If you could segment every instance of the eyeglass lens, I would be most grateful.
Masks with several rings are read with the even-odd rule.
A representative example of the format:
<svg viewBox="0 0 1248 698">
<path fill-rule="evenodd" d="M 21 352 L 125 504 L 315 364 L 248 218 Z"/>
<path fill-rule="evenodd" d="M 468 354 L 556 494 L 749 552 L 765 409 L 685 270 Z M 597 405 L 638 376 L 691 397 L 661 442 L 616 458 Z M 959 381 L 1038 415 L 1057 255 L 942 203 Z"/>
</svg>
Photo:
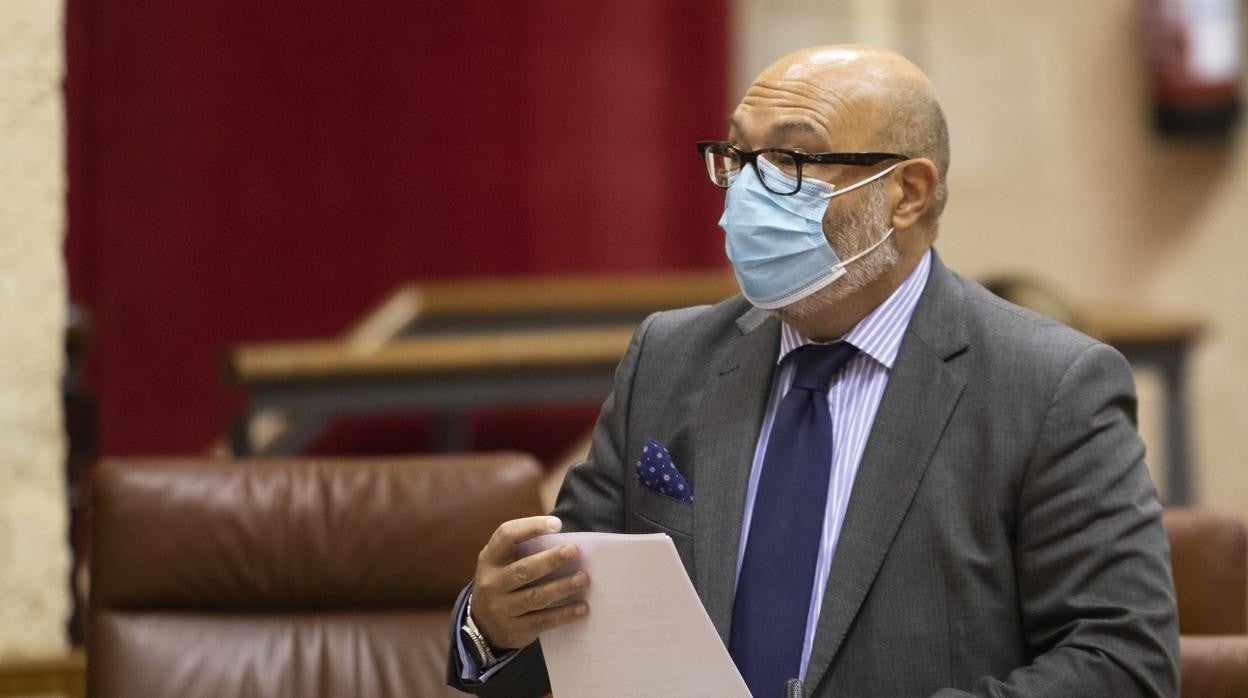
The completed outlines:
<svg viewBox="0 0 1248 698">
<path fill-rule="evenodd" d="M 794 158 L 787 153 L 776 151 L 763 151 L 758 154 L 775 168 L 781 176 L 776 176 L 776 172 L 769 172 L 768 168 L 755 166 L 756 172 L 763 184 L 772 191 L 779 194 L 790 194 L 800 189 L 800 177 L 798 165 Z M 708 176 L 716 186 L 727 188 L 741 170 L 742 160 L 737 151 L 725 145 L 716 144 L 706 148 L 705 155 Z"/>
<path fill-rule="evenodd" d="M 740 170 L 740 161 L 736 152 L 724 146 L 712 145 L 704 151 L 708 174 L 712 182 L 717 186 L 724 188 L 728 187 Z"/>
</svg>

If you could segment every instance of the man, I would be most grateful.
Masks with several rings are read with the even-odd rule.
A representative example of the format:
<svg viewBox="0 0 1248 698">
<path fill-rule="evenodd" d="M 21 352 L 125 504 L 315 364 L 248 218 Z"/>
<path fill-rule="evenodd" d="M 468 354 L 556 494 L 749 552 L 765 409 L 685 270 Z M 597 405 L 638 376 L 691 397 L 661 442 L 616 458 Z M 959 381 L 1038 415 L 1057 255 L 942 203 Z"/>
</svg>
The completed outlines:
<svg viewBox="0 0 1248 698">
<path fill-rule="evenodd" d="M 615 390 L 602 409 L 588 461 L 570 471 L 553 514 L 503 524 L 480 554 L 476 576 L 457 609 L 448 676 L 453 685 L 485 695 L 535 695 L 548 689 L 537 633 L 592 613 L 583 603 L 564 603 L 591 582 L 584 574 L 533 584 L 578 555 L 572 546 L 517 559 L 518 542 L 556 529 L 669 534 L 701 598 L 755 697 L 780 696 L 787 677 L 801 677 L 808 696 L 1157 696 L 1177 694 L 1177 616 L 1160 511 L 1134 427 L 1135 398 L 1129 368 L 1116 351 L 1054 322 L 1005 302 L 945 268 L 932 248 L 946 196 L 948 140 L 942 112 L 926 77 L 903 57 L 866 46 L 812 48 L 784 57 L 757 77 L 730 119 L 729 141 L 699 144 L 713 182 L 726 188 L 725 245 L 744 294 L 717 305 L 656 314 L 641 324 L 617 372 Z M 652 488 L 641 464 L 658 450 L 693 491 L 691 502 Z"/>
</svg>

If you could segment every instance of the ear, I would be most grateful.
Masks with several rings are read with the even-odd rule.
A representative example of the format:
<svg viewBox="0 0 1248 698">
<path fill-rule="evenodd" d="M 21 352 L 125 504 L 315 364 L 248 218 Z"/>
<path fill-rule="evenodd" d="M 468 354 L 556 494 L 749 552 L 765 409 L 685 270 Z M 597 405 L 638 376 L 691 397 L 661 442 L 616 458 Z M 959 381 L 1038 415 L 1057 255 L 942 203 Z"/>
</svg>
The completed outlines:
<svg viewBox="0 0 1248 698">
<path fill-rule="evenodd" d="M 924 212 L 930 207 L 939 181 L 938 170 L 932 162 L 925 158 L 918 158 L 901 163 L 892 179 L 889 201 L 896 201 L 890 210 L 892 226 L 898 231 L 906 230 L 922 220 Z"/>
</svg>

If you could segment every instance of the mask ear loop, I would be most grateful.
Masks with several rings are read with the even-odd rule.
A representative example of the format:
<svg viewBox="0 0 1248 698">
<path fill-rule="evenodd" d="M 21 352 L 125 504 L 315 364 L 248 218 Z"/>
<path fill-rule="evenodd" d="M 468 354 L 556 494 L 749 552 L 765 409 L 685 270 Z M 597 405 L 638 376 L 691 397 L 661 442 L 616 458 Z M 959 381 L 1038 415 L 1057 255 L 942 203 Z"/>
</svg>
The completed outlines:
<svg viewBox="0 0 1248 698">
<path fill-rule="evenodd" d="M 904 163 L 898 162 L 879 172 L 869 177 L 842 189 L 834 191 L 832 195 L 833 198 L 840 195 L 844 194 L 871 183 L 887 175 Z"/>
<path fill-rule="evenodd" d="M 894 232 L 894 228 L 890 227 L 885 236 L 867 248 L 856 254 L 846 259 L 839 262 L 835 268 L 843 269 L 849 264 L 865 256 L 873 251 L 889 239 Z"/>
</svg>

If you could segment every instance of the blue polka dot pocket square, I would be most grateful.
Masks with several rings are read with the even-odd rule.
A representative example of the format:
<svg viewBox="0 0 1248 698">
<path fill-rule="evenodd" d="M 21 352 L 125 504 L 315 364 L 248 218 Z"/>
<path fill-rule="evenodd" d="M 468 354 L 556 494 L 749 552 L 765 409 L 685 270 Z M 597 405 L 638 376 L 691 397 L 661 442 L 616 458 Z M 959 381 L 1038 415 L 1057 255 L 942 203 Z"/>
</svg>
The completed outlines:
<svg viewBox="0 0 1248 698">
<path fill-rule="evenodd" d="M 641 484 L 652 491 L 678 500 L 685 503 L 691 503 L 693 495 L 691 486 L 675 466 L 667 449 L 655 439 L 647 439 L 644 445 L 642 454 L 636 465 L 636 474 Z"/>
</svg>

